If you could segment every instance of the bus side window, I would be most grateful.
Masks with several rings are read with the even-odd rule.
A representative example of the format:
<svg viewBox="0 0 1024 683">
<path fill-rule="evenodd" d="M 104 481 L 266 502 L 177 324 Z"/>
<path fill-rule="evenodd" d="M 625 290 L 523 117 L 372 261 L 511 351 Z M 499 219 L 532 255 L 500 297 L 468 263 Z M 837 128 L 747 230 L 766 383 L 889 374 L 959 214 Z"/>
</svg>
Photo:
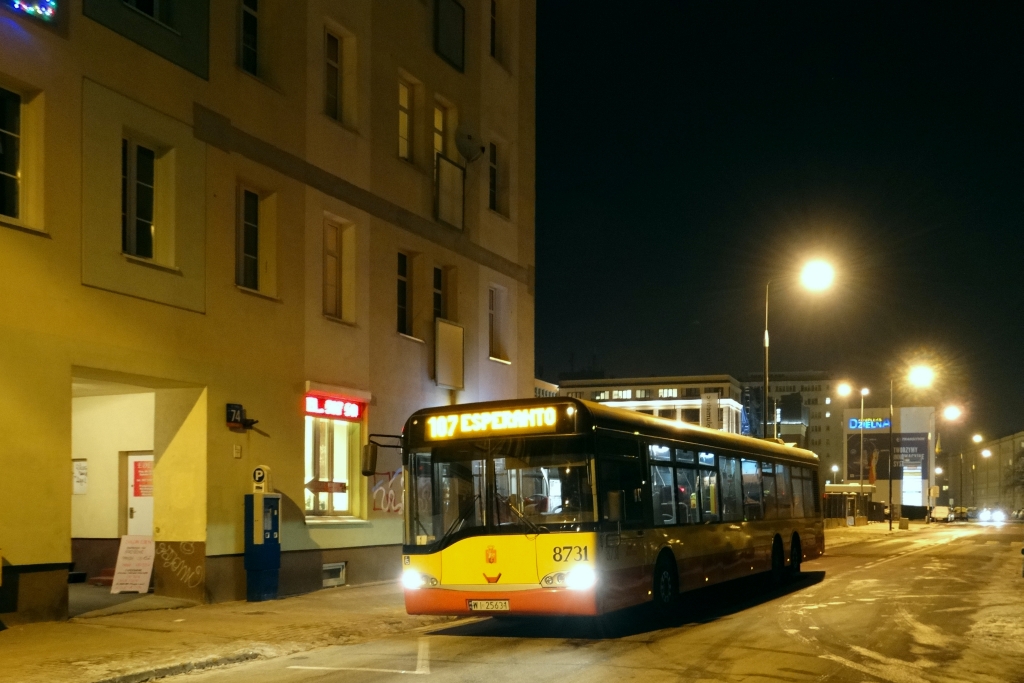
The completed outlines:
<svg viewBox="0 0 1024 683">
<path fill-rule="evenodd" d="M 804 517 L 803 485 L 805 474 L 804 468 L 798 467 L 792 467 L 792 488 L 791 488 L 793 504 L 793 518 L 800 518 Z"/>
<path fill-rule="evenodd" d="M 744 517 L 743 506 L 742 486 L 740 474 L 740 462 L 738 458 L 726 457 L 719 458 L 721 480 L 722 516 L 722 521 L 742 521 Z"/>
<path fill-rule="evenodd" d="M 758 462 L 744 459 L 741 464 L 742 471 L 744 516 L 747 521 L 761 520 L 764 516 L 762 506 L 762 489 L 760 465 Z"/>
<path fill-rule="evenodd" d="M 791 518 L 793 509 L 792 484 L 790 474 L 790 466 L 782 464 L 776 464 L 776 500 L 778 508 L 778 518 L 783 519 Z"/>
<path fill-rule="evenodd" d="M 719 521 L 719 504 L 718 475 L 717 471 L 710 469 L 700 469 L 699 473 L 701 492 L 702 521 L 706 523 Z"/>
<path fill-rule="evenodd" d="M 651 481 L 653 520 L 655 525 L 676 525 L 677 515 L 674 488 L 673 466 L 659 466 L 651 465 Z"/>
<path fill-rule="evenodd" d="M 676 498 L 678 502 L 678 519 L 681 524 L 692 524 L 699 523 L 699 514 L 696 471 L 691 468 L 679 467 L 676 471 Z"/>
<path fill-rule="evenodd" d="M 776 505 L 776 488 L 774 470 L 774 463 L 761 462 L 762 478 L 762 484 L 765 519 L 777 519 L 778 515 Z"/>
</svg>

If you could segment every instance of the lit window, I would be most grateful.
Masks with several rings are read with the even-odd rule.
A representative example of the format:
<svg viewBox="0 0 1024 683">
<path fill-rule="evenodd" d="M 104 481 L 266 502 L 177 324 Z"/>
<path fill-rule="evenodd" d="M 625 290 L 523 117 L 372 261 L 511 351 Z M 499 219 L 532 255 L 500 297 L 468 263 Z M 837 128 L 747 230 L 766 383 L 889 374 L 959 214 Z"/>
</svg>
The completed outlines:
<svg viewBox="0 0 1024 683">
<path fill-rule="evenodd" d="M 412 109 L 411 90 L 411 85 L 403 81 L 399 81 L 398 86 L 398 154 L 401 159 L 411 160 L 411 113 Z"/>
<path fill-rule="evenodd" d="M 241 7 L 242 14 L 241 19 L 241 43 L 240 48 L 241 66 L 243 70 L 253 75 L 258 75 L 258 0 L 242 0 Z"/>
<path fill-rule="evenodd" d="M 830 397 L 826 397 L 825 400 L 825 404 L 827 405 L 831 403 L 831 399 Z"/>
<path fill-rule="evenodd" d="M 0 215 L 18 219 L 19 214 L 21 170 L 20 166 L 21 136 L 21 96 L 0 87 Z"/>
<path fill-rule="evenodd" d="M 647 399 L 651 398 L 652 393 L 650 389 L 637 389 L 634 396 L 638 399 Z"/>
<path fill-rule="evenodd" d="M 658 390 L 658 398 L 677 398 L 678 394 L 678 388 L 662 388 Z"/>
<path fill-rule="evenodd" d="M 605 390 L 603 391 L 599 391 L 593 392 L 593 400 L 597 401 L 608 400 L 609 398 L 609 391 Z"/>
<path fill-rule="evenodd" d="M 354 492 L 350 488 L 350 482 L 354 480 L 351 469 L 357 460 L 361 442 L 361 424 L 354 422 L 305 416 L 305 511 L 307 515 L 352 515 Z"/>
<path fill-rule="evenodd" d="M 154 215 L 155 183 L 154 175 L 156 155 L 154 151 L 127 139 L 122 139 L 122 180 L 121 184 L 122 210 L 122 251 L 126 254 L 147 258 L 153 258 L 154 227 L 153 222 Z"/>
<path fill-rule="evenodd" d="M 632 390 L 628 389 L 622 390 L 612 390 L 612 398 L 621 400 L 626 399 L 632 399 Z"/>
</svg>

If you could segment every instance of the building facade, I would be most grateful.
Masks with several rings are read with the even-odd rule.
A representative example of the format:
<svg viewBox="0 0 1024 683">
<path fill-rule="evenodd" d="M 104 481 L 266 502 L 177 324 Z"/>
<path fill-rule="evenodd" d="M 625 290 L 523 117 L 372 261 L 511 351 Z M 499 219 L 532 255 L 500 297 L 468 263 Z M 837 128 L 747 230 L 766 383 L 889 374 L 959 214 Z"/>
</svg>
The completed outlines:
<svg viewBox="0 0 1024 683">
<path fill-rule="evenodd" d="M 1000 508 L 1007 512 L 1024 509 L 1024 432 L 1019 432 L 1001 438 L 976 444 L 970 443 L 970 448 L 961 452 L 947 450 L 937 456 L 937 464 L 943 468 L 941 483 L 940 504 L 982 508 Z"/>
<path fill-rule="evenodd" d="M 842 466 L 845 461 L 842 439 L 843 422 L 842 410 L 853 402 L 854 397 L 840 397 L 836 390 L 840 382 L 833 373 L 818 371 L 795 371 L 791 372 L 770 372 L 769 401 L 780 410 L 786 397 L 799 393 L 801 401 L 806 408 L 805 441 L 802 445 L 820 456 L 823 479 L 835 483 L 842 483 Z M 763 389 L 763 373 L 751 373 L 744 383 L 744 388 L 754 392 L 759 397 Z M 786 425 L 780 414 L 780 432 L 784 433 L 796 425 Z M 760 420 L 759 415 L 757 420 L 751 420 L 755 433 L 760 433 Z"/>
<path fill-rule="evenodd" d="M 844 412 L 843 441 L 845 445 L 845 460 L 843 470 L 846 484 L 875 485 L 874 501 L 906 506 L 929 507 L 934 504 L 931 487 L 935 485 L 935 409 L 931 407 L 896 407 L 891 425 L 892 439 L 890 443 L 890 420 L 888 408 L 864 409 L 862 418 L 860 409 L 847 408 Z M 892 500 L 889 496 L 891 482 Z"/>
<path fill-rule="evenodd" d="M 738 380 L 728 375 L 710 375 L 704 376 L 652 377 L 640 378 L 563 380 L 558 387 L 559 395 L 589 400 L 669 419 L 702 425 L 702 403 L 705 396 L 711 397 L 708 413 L 704 417 L 710 417 L 714 427 L 736 434 L 744 433 L 744 411 L 741 403 L 742 387 Z"/>
<path fill-rule="evenodd" d="M 151 535 L 155 543 L 155 592 L 210 602 L 244 598 L 243 503 L 255 466 L 267 466 L 282 500 L 280 593 L 316 590 L 326 578 L 354 583 L 397 577 L 402 536 L 403 467 L 397 451 L 382 449 L 375 476 L 360 476 L 359 451 L 371 434 L 398 435 L 407 416 L 420 407 L 533 395 L 535 5 L 531 0 L 213 1 L 45 0 L 0 3 L 0 446 L 0 622 L 64 617 L 69 569 L 93 574 L 113 566 L 121 535 Z"/>
</svg>

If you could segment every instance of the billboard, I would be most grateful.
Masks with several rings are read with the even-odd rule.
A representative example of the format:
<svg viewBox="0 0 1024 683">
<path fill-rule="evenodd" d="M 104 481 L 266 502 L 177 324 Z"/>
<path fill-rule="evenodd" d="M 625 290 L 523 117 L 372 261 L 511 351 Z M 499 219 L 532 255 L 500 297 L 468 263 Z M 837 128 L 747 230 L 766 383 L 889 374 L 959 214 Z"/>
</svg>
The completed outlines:
<svg viewBox="0 0 1024 683">
<path fill-rule="evenodd" d="M 892 434 L 896 445 L 892 479 L 902 480 L 904 466 L 924 472 L 928 472 L 928 433 L 897 433 Z M 864 483 L 874 483 L 877 479 L 890 480 L 890 461 L 891 451 L 888 431 L 883 432 L 867 432 L 863 433 L 864 455 Z M 847 474 L 846 478 L 848 482 L 860 481 L 861 458 L 860 453 L 861 433 L 848 433 L 846 446 L 847 458 Z"/>
</svg>

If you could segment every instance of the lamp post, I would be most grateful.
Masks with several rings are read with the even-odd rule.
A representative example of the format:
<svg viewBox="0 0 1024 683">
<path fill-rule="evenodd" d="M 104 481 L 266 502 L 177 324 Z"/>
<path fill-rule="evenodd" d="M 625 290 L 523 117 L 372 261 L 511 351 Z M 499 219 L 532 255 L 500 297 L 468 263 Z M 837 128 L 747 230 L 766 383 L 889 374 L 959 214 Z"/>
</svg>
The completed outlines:
<svg viewBox="0 0 1024 683">
<path fill-rule="evenodd" d="M 963 483 L 963 454 L 961 450 L 960 455 L 960 493 L 962 498 L 964 498 Z M 974 470 L 974 466 L 972 463 L 972 504 L 976 504 L 976 491 Z M 972 443 L 979 444 L 984 440 L 981 434 L 976 434 L 972 436 Z M 966 505 L 964 505 L 966 515 Z"/>
<path fill-rule="evenodd" d="M 892 531 L 892 520 L 894 509 L 892 484 L 895 465 L 895 443 L 893 437 L 894 407 L 893 389 L 894 382 L 890 377 L 889 431 L 890 460 L 889 465 L 889 492 L 888 497 L 889 501 L 889 530 Z M 929 367 L 921 365 L 910 367 L 908 375 L 908 381 L 913 386 L 922 388 L 930 386 L 934 379 L 934 371 Z"/>
<path fill-rule="evenodd" d="M 833 464 L 831 467 L 831 472 L 832 470 L 833 474 L 834 479 L 838 477 L 839 466 L 837 464 Z M 837 480 L 835 483 L 839 483 Z"/>
<path fill-rule="evenodd" d="M 801 284 L 806 288 L 812 291 L 821 291 L 830 287 L 834 278 L 834 271 L 831 265 L 822 260 L 812 260 L 805 265 L 800 275 Z M 768 438 L 767 428 L 768 422 L 769 387 L 769 334 L 768 329 L 769 291 L 773 280 L 769 279 L 766 284 L 765 293 L 764 364 L 763 389 L 763 437 Z M 778 437 L 778 425 L 773 415 L 773 439 Z"/>
<path fill-rule="evenodd" d="M 860 495 L 863 496 L 863 476 L 864 454 L 864 398 L 870 391 L 866 388 L 862 388 L 860 392 L 861 397 L 860 402 L 860 439 L 859 456 L 860 460 L 859 469 Z"/>
</svg>

